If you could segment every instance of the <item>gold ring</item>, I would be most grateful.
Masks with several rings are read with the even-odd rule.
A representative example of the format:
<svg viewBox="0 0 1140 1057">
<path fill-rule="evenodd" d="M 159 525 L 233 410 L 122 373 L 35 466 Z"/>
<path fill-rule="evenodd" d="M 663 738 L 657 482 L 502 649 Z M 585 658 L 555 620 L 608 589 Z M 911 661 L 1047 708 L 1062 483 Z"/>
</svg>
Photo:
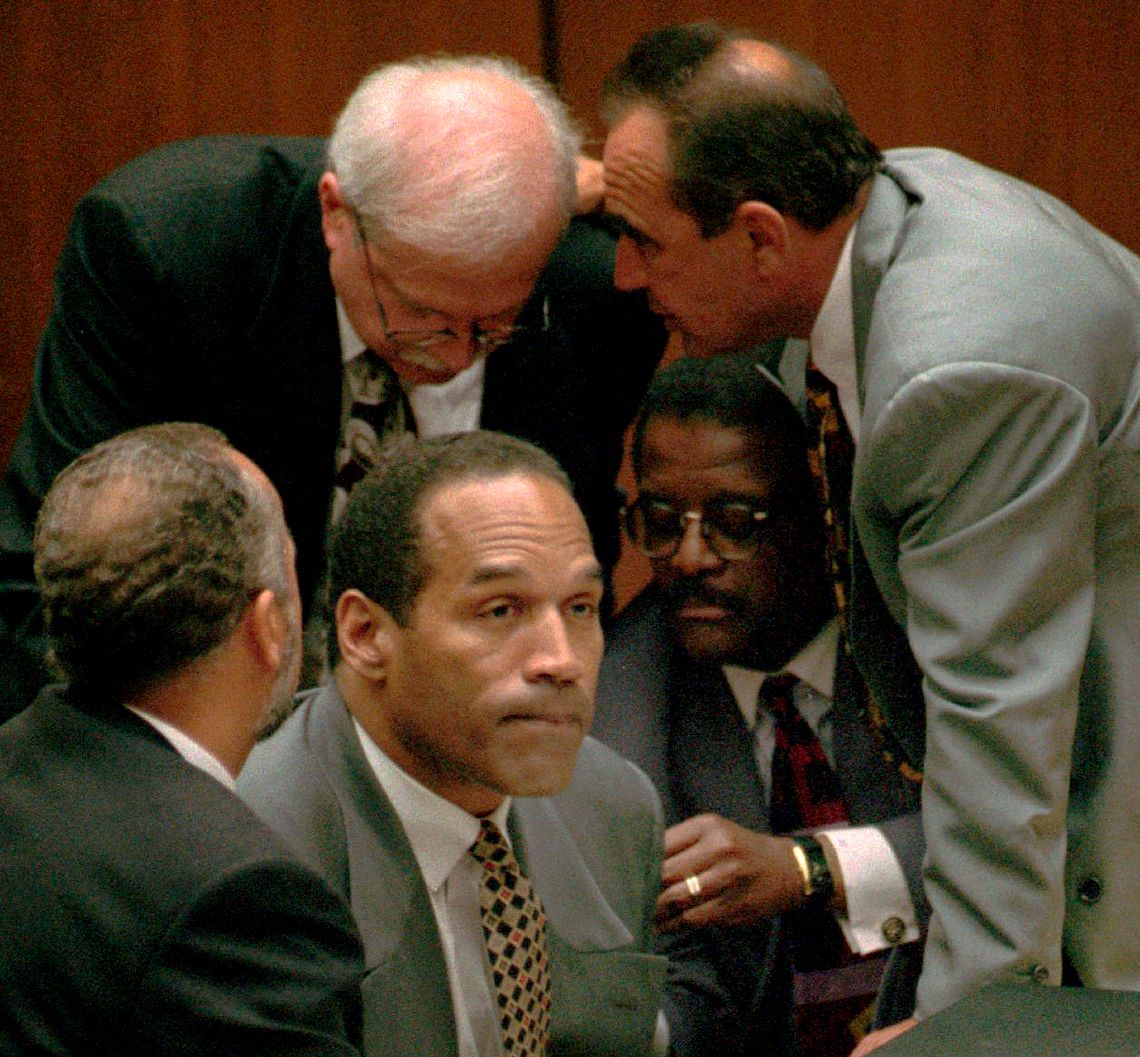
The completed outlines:
<svg viewBox="0 0 1140 1057">
<path fill-rule="evenodd" d="M 689 893 L 694 898 L 699 898 L 702 890 L 701 883 L 698 876 L 694 874 L 685 878 L 685 883 Z"/>
</svg>

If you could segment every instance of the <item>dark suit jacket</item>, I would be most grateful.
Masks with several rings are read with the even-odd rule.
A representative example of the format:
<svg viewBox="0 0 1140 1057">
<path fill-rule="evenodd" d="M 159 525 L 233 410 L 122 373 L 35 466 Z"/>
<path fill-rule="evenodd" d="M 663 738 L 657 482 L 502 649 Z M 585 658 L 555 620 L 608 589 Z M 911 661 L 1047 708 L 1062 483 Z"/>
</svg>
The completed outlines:
<svg viewBox="0 0 1140 1057">
<path fill-rule="evenodd" d="M 697 665 L 676 647 L 652 586 L 626 607 L 609 635 L 601 672 L 593 734 L 644 769 L 662 796 L 667 826 L 697 814 L 712 811 L 750 829 L 768 831 L 749 731 L 719 665 Z M 680 1055 L 793 1053 L 791 977 L 785 931 L 796 926 L 794 914 L 754 927 L 709 930 L 705 947 L 684 956 L 675 981 L 667 988 L 666 1007 Z M 855 712 L 851 686 L 852 670 L 839 651 L 833 719 L 833 752 L 852 823 L 879 825 L 902 864 L 916 908 L 924 907 L 920 876 L 922 847 L 917 791 L 885 764 Z M 915 968 L 909 962 L 892 969 L 889 1019 L 908 1013 L 906 993 Z M 709 999 L 719 988 L 731 996 L 727 1011 Z M 735 1051 L 723 1040 L 738 1032 Z"/>
<path fill-rule="evenodd" d="M 202 421 L 224 430 L 234 445 L 262 467 L 280 492 L 297 549 L 299 581 L 307 604 L 320 577 L 341 409 L 341 364 L 334 299 L 315 186 L 323 170 L 323 139 L 229 137 L 176 142 L 137 158 L 103 180 L 79 204 L 57 269 L 55 301 L 38 353 L 33 395 L 0 495 L 0 718 L 28 704 L 43 681 L 41 623 L 32 574 L 31 537 L 38 506 L 57 472 L 94 443 L 141 424 L 173 420 Z M 518 322 L 534 322 L 548 294 L 551 328 L 547 335 L 501 348 L 488 360 L 481 424 L 535 441 L 558 459 L 571 477 L 603 563 L 610 567 L 618 551 L 615 482 L 624 432 L 664 348 L 665 332 L 639 295 L 621 294 L 612 287 L 614 238 L 598 219 L 575 219 L 555 252 Z"/>
<path fill-rule="evenodd" d="M 364 756 L 350 716 L 333 683 L 302 697 L 302 704 L 281 729 L 255 749 L 239 781 L 239 792 L 351 905 L 365 944 L 364 1019 L 366 1057 L 454 1057 L 458 1048 L 444 956 L 428 893 L 404 830 Z M 516 854 L 539 894 L 547 914 L 552 989 L 551 1057 L 633 1057 L 650 1054 L 665 967 L 664 959 L 651 952 L 650 921 L 657 892 L 661 850 L 661 809 L 646 777 L 601 745 L 587 738 L 570 787 L 556 797 L 515 799 L 508 822 Z"/>
<path fill-rule="evenodd" d="M 183 759 L 147 724 L 116 704 L 97 710 L 52 688 L 46 689 L 34 705 L 0 729 L 0 1052 L 6 1055 L 113 1055 L 117 1057 L 353 1055 L 359 1035 L 360 944 L 345 906 L 228 790 Z"/>
</svg>

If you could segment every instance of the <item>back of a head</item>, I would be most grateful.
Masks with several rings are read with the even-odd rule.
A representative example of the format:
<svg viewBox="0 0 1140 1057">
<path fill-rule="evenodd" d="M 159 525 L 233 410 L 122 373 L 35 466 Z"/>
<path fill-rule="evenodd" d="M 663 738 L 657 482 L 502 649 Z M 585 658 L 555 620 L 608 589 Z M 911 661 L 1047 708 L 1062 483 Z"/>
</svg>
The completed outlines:
<svg viewBox="0 0 1140 1057">
<path fill-rule="evenodd" d="M 669 128 L 673 194 L 679 207 L 696 217 L 704 237 L 713 237 L 726 230 L 739 203 L 752 200 L 765 202 L 809 229 L 820 231 L 853 207 L 859 189 L 881 163 L 881 152 L 856 126 L 839 91 L 819 66 L 783 44 L 762 41 L 750 32 L 709 21 L 651 31 L 638 40 L 622 62 L 607 76 L 602 93 L 602 113 L 611 126 L 634 106 L 650 106 L 663 115 Z"/>
<path fill-rule="evenodd" d="M 228 638 L 256 593 L 266 587 L 284 596 L 288 577 L 284 518 L 266 481 L 256 479 L 218 431 L 196 424 L 178 423 L 138 428 L 101 443 L 78 458 L 56 478 L 41 507 L 35 534 L 35 572 L 43 603 L 53 665 L 68 682 L 90 695 L 110 701 L 128 700 L 210 652 Z"/>
<path fill-rule="evenodd" d="M 415 58 L 378 68 L 360 83 L 338 118 L 328 148 L 328 166 L 336 175 L 347 203 L 357 211 L 369 239 L 383 246 L 385 238 L 419 250 L 431 257 L 477 267 L 497 262 L 549 224 L 553 214 L 562 225 L 569 221 L 576 197 L 575 173 L 581 138 L 563 104 L 548 84 L 509 59 L 485 56 Z"/>
<path fill-rule="evenodd" d="M 521 473 L 550 478 L 572 494 L 570 482 L 555 459 L 527 441 L 501 433 L 479 430 L 424 439 L 406 433 L 390 439 L 382 446 L 376 468 L 354 487 L 347 505 L 332 534 L 329 551 L 329 601 L 333 604 L 348 589 L 358 589 L 389 612 L 400 625 L 405 623 L 429 572 L 420 553 L 420 518 L 425 503 L 437 489 L 468 479 L 495 479 Z M 329 636 L 330 666 L 335 666 L 339 656 L 334 635 Z"/>
</svg>

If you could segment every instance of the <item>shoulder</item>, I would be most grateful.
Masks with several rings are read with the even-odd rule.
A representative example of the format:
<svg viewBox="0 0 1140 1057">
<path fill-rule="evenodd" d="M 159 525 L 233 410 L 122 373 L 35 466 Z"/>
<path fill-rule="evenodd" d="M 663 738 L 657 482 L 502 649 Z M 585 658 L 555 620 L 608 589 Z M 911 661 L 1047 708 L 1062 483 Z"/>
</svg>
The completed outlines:
<svg viewBox="0 0 1140 1057">
<path fill-rule="evenodd" d="M 620 828 L 628 824 L 654 825 L 661 817 L 660 802 L 652 783 L 638 766 L 595 738 L 588 735 L 584 740 L 572 781 L 566 791 L 554 798 L 555 802 L 579 816 L 594 815 L 608 827 Z"/>
<path fill-rule="evenodd" d="M 295 711 L 278 730 L 255 747 L 237 781 L 239 795 L 257 816 L 283 837 L 304 862 L 320 871 L 325 876 L 338 876 L 345 857 L 344 819 L 340 800 L 345 791 L 337 789 L 325 756 L 338 727 L 337 710 L 344 710 L 342 701 L 331 685 L 303 694 Z"/>
</svg>

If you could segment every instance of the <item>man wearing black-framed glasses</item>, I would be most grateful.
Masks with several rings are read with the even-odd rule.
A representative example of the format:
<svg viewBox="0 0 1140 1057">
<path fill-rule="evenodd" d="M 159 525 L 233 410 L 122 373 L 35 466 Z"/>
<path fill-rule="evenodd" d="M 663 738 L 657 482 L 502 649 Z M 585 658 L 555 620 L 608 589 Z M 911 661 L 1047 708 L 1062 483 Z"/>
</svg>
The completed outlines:
<svg viewBox="0 0 1140 1057">
<path fill-rule="evenodd" d="M 680 360 L 658 374 L 649 388 L 634 431 L 633 462 L 638 493 L 622 512 L 630 542 L 650 559 L 654 582 L 622 612 L 608 637 L 593 733 L 643 767 L 661 792 L 668 826 L 657 922 L 678 969 L 665 997 L 674 1051 L 680 1057 L 846 1053 L 857 1041 L 850 1023 L 872 1005 L 887 951 L 919 936 L 921 839 L 916 788 L 886 764 L 860 716 L 864 692 L 840 638 L 825 557 L 824 527 L 811 484 L 803 425 L 785 393 L 746 356 Z M 910 1014 L 914 943 L 902 949 L 879 1011 L 884 1024 Z"/>
<path fill-rule="evenodd" d="M 307 618 L 312 616 L 322 580 L 325 536 L 349 490 L 370 464 L 380 434 L 402 429 L 428 436 L 483 427 L 521 436 L 552 454 L 567 471 L 607 570 L 618 557 L 618 498 L 614 487 L 626 429 L 665 345 L 665 331 L 640 294 L 622 294 L 612 287 L 616 236 L 600 215 L 573 215 L 593 204 L 576 196 L 581 138 L 552 88 L 511 61 L 471 56 L 412 59 L 382 66 L 359 83 L 328 138 L 217 136 L 164 145 L 113 172 L 80 202 L 58 267 L 55 303 L 41 342 L 34 393 L 0 496 L 0 718 L 22 708 L 45 680 L 42 617 L 31 564 L 32 525 L 52 477 L 85 448 L 138 424 L 187 419 L 219 427 L 266 472 L 280 492 L 297 549 L 298 574 Z"/>
</svg>

